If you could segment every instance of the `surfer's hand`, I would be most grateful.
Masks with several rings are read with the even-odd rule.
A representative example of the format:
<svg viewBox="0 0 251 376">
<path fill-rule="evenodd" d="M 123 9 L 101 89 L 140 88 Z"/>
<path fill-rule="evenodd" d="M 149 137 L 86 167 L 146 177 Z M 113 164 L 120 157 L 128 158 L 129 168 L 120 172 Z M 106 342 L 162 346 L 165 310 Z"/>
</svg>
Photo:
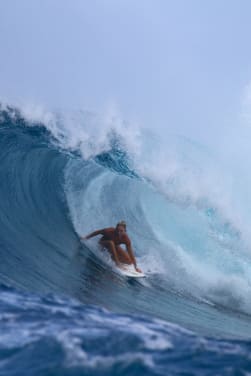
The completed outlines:
<svg viewBox="0 0 251 376">
<path fill-rule="evenodd" d="M 135 266 L 135 270 L 140 273 L 142 273 L 142 270 L 140 268 L 136 267 Z"/>
</svg>

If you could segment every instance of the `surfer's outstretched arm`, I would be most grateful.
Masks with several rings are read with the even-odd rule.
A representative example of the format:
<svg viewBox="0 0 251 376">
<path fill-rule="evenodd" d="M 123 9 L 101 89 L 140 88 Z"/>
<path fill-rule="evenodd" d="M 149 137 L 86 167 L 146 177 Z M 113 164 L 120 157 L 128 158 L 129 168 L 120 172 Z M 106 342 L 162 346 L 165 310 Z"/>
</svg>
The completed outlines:
<svg viewBox="0 0 251 376">
<path fill-rule="evenodd" d="M 127 250 L 127 251 L 134 266 L 136 271 L 141 272 L 142 272 L 137 266 L 136 260 L 134 254 L 133 250 L 131 246 L 131 244 L 129 244 L 126 246 Z"/>
<path fill-rule="evenodd" d="M 97 230 L 89 234 L 84 237 L 81 237 L 81 239 L 86 240 L 98 235 L 103 235 L 103 233 L 104 229 L 100 229 L 102 230 Z"/>
</svg>

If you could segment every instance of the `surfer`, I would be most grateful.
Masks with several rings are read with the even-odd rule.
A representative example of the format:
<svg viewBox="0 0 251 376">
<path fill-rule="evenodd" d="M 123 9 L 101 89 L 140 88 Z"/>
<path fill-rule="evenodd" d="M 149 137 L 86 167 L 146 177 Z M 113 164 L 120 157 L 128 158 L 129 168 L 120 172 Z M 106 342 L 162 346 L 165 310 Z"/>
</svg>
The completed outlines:
<svg viewBox="0 0 251 376">
<path fill-rule="evenodd" d="M 129 264 L 129 265 L 133 264 L 137 272 L 142 272 L 137 266 L 136 260 L 132 248 L 130 239 L 126 232 L 126 221 L 121 221 L 117 223 L 116 228 L 112 227 L 99 230 L 97 230 L 81 238 L 84 240 L 86 240 L 98 235 L 102 235 L 102 237 L 99 241 L 100 247 L 107 249 L 111 255 L 112 258 L 118 267 L 120 266 L 120 263 Z M 119 245 L 125 244 L 127 252 Z"/>
</svg>

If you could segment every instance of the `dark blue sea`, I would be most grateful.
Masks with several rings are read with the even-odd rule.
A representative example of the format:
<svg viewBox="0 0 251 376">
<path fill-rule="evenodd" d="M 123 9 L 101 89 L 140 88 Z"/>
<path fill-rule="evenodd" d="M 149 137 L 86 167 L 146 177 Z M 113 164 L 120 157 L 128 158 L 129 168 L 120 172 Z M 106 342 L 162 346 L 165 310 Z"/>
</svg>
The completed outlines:
<svg viewBox="0 0 251 376">
<path fill-rule="evenodd" d="M 11 106 L 1 105 L 0 113 L 0 375 L 8 376 L 51 375 L 131 375 L 251 375 L 251 256 L 246 228 L 236 214 L 231 212 L 228 198 L 220 196 L 220 178 L 208 179 L 208 171 L 217 167 L 214 157 L 192 141 L 181 138 L 176 139 L 177 160 L 171 152 L 159 164 L 162 147 L 148 132 L 140 136 L 128 130 L 127 125 L 114 126 L 102 127 L 102 120 L 89 113 L 65 119 L 60 115 L 31 116 Z M 100 256 L 96 238 L 80 243 L 80 236 L 100 228 L 114 226 L 120 220 L 125 220 L 139 266 L 146 273 L 146 278 L 136 280 L 121 276 L 111 262 L 105 262 Z M 139 138 L 143 152 L 139 154 Z M 94 131 L 92 136 L 87 132 L 90 128 Z"/>
</svg>

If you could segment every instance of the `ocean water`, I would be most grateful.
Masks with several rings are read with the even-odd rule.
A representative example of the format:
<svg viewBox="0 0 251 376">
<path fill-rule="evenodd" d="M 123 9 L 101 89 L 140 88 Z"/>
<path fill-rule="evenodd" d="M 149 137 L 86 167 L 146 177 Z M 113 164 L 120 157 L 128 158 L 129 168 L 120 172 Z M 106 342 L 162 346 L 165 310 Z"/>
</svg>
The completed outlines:
<svg viewBox="0 0 251 376">
<path fill-rule="evenodd" d="M 226 190 L 226 181 L 230 187 L 231 179 L 225 170 L 221 170 L 215 156 L 204 147 L 181 137 L 169 136 L 172 142 L 169 146 L 148 131 L 142 131 L 117 119 L 100 117 L 91 113 L 65 115 L 16 109 L 2 104 L 0 111 L 0 151 L 1 155 L 0 176 L 0 312 L 1 332 L 0 341 L 0 375 L 247 375 L 251 373 L 250 351 L 251 321 L 251 259 L 248 223 L 249 204 L 242 205 L 236 195 L 243 187 L 233 183 L 230 190 Z M 148 277 L 138 280 L 127 279 L 117 273 L 112 263 L 108 265 L 100 259 L 96 238 L 81 243 L 78 237 L 99 228 L 114 226 L 121 219 L 126 220 L 138 263 Z"/>
</svg>

